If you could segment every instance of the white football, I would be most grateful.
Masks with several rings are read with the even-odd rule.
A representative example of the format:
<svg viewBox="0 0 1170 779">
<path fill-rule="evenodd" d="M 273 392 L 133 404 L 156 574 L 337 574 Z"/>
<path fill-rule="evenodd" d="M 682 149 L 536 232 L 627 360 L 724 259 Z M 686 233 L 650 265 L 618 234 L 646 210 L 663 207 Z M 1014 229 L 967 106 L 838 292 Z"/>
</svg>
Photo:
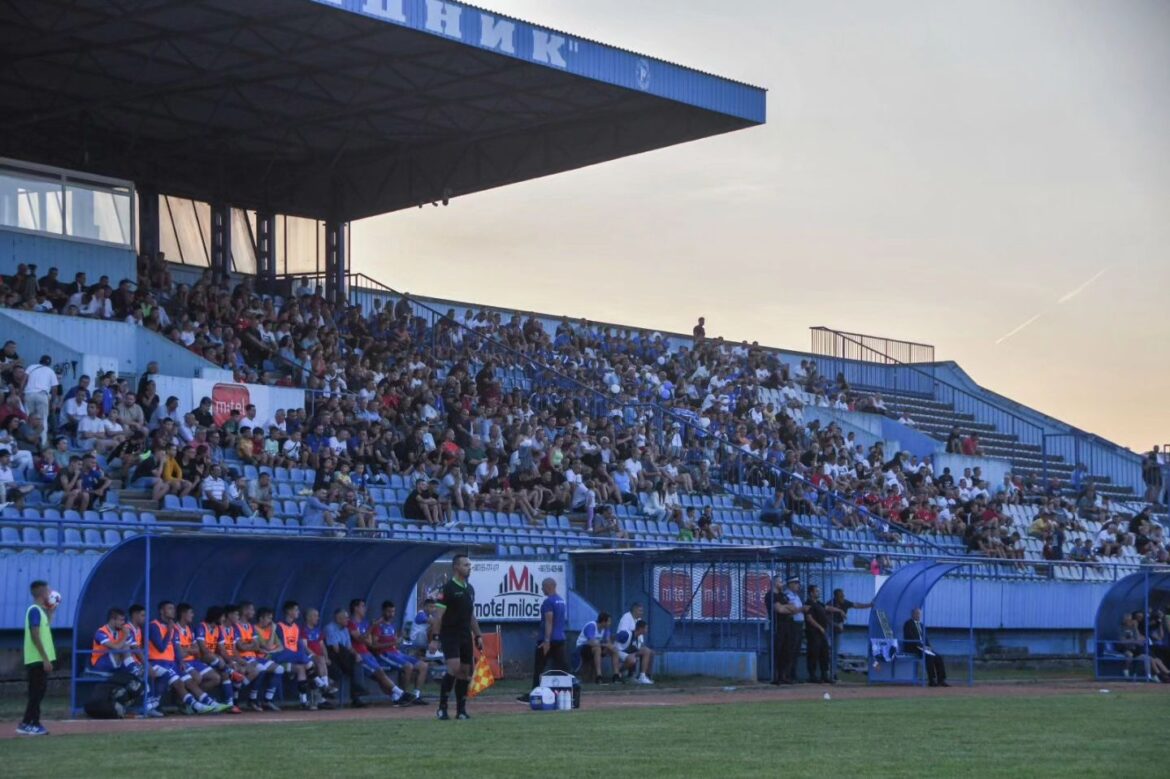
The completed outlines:
<svg viewBox="0 0 1170 779">
<path fill-rule="evenodd" d="M 48 599 L 49 606 L 55 607 L 59 605 L 62 599 L 61 593 L 55 590 L 50 592 Z"/>
</svg>

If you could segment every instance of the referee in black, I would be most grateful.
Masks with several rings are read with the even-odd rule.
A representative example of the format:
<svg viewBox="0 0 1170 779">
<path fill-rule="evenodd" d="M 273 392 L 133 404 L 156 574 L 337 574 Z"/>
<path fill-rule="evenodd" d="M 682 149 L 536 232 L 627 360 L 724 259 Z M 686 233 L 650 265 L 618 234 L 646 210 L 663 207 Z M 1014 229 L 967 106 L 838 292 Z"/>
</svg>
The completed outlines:
<svg viewBox="0 0 1170 779">
<path fill-rule="evenodd" d="M 447 707 L 451 689 L 455 690 L 457 712 L 455 719 L 463 720 L 470 719 L 465 708 L 473 665 L 473 643 L 482 652 L 483 647 L 482 634 L 474 613 L 475 593 L 468 580 L 471 569 L 469 556 L 457 553 L 452 560 L 453 576 L 444 586 L 435 604 L 436 608 L 431 618 L 430 629 L 432 639 L 437 640 L 446 660 L 446 672 L 441 683 L 439 706 L 435 717 L 440 720 L 450 720 Z"/>
</svg>

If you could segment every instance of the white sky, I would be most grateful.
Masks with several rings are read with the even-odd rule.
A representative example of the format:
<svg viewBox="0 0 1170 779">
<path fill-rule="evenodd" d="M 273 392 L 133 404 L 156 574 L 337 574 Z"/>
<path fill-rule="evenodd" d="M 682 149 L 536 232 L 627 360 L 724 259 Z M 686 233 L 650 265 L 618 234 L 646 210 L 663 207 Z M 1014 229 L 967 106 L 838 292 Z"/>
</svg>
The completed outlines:
<svg viewBox="0 0 1170 779">
<path fill-rule="evenodd" d="M 954 359 L 984 386 L 1138 450 L 1170 441 L 1170 300 L 1170 2 L 950 0 L 944 2 L 747 0 L 726 3 L 656 0 L 479 0 L 476 5 L 768 88 L 768 123 L 760 127 L 454 200 L 448 208 L 411 209 L 354 224 L 353 265 L 399 290 L 684 332 L 705 315 L 709 333 L 808 351 L 808 326 L 819 325 L 935 344 L 939 359 Z"/>
</svg>

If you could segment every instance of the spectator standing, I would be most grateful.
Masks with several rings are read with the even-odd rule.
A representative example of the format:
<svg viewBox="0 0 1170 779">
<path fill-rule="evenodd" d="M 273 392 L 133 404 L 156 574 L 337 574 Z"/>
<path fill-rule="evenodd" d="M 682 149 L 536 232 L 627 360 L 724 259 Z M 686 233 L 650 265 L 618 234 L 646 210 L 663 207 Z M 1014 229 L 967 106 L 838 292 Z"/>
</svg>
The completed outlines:
<svg viewBox="0 0 1170 779">
<path fill-rule="evenodd" d="M 53 396 L 59 393 L 60 381 L 52 367 L 52 358 L 48 355 L 43 355 L 37 364 L 28 369 L 23 402 L 30 417 L 34 415 L 39 416 L 43 423 L 40 433 L 42 447 L 47 444 L 51 405 Z"/>
<path fill-rule="evenodd" d="M 52 672 L 56 656 L 50 625 L 51 618 L 56 606 L 48 601 L 51 591 L 46 581 L 36 580 L 29 585 L 33 603 L 27 608 L 25 617 L 23 658 L 28 682 L 27 703 L 23 718 L 17 729 L 17 734 L 33 736 L 47 735 L 48 731 L 40 722 L 41 706 L 47 687 L 48 674 Z"/>
<path fill-rule="evenodd" d="M 1145 499 L 1146 503 L 1156 503 L 1160 498 L 1163 490 L 1162 469 L 1158 461 L 1157 450 L 1156 448 L 1146 455 L 1142 465 L 1142 477 L 1146 488 Z M 29 413 L 33 411 L 30 406 Z M 28 406 L 26 399 L 26 407 Z"/>
</svg>

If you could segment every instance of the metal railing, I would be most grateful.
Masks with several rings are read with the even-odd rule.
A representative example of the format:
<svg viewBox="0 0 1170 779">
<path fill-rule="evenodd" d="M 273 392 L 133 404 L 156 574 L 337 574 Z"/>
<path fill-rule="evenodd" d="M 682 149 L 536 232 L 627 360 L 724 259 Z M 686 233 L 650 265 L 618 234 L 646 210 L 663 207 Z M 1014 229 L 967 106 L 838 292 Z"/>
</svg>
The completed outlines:
<svg viewBox="0 0 1170 779">
<path fill-rule="evenodd" d="M 822 326 L 810 327 L 813 354 L 820 356 L 886 364 L 934 363 L 935 359 L 935 347 L 931 345 L 871 335 L 839 331 Z"/>
<path fill-rule="evenodd" d="M 945 406 L 950 406 L 956 414 L 969 416 L 972 422 L 993 427 L 998 434 L 1016 438 L 1019 443 L 1038 448 L 1042 446 L 1044 428 L 1012 411 L 939 378 L 932 366 L 919 366 L 906 364 L 892 356 L 884 354 L 848 334 L 821 328 L 813 328 L 814 332 L 818 330 L 849 346 L 859 354 L 868 355 L 870 360 L 848 359 L 832 357 L 825 360 L 830 370 L 822 371 L 828 375 L 843 373 L 851 386 L 882 392 L 899 393 L 927 398 Z M 1017 447 L 1013 447 L 1013 454 L 1008 459 L 1016 466 L 1034 467 Z M 900 408 L 904 406 L 895 400 L 886 405 L 892 408 Z M 1040 459 L 1038 450 L 1035 460 Z"/>
</svg>

